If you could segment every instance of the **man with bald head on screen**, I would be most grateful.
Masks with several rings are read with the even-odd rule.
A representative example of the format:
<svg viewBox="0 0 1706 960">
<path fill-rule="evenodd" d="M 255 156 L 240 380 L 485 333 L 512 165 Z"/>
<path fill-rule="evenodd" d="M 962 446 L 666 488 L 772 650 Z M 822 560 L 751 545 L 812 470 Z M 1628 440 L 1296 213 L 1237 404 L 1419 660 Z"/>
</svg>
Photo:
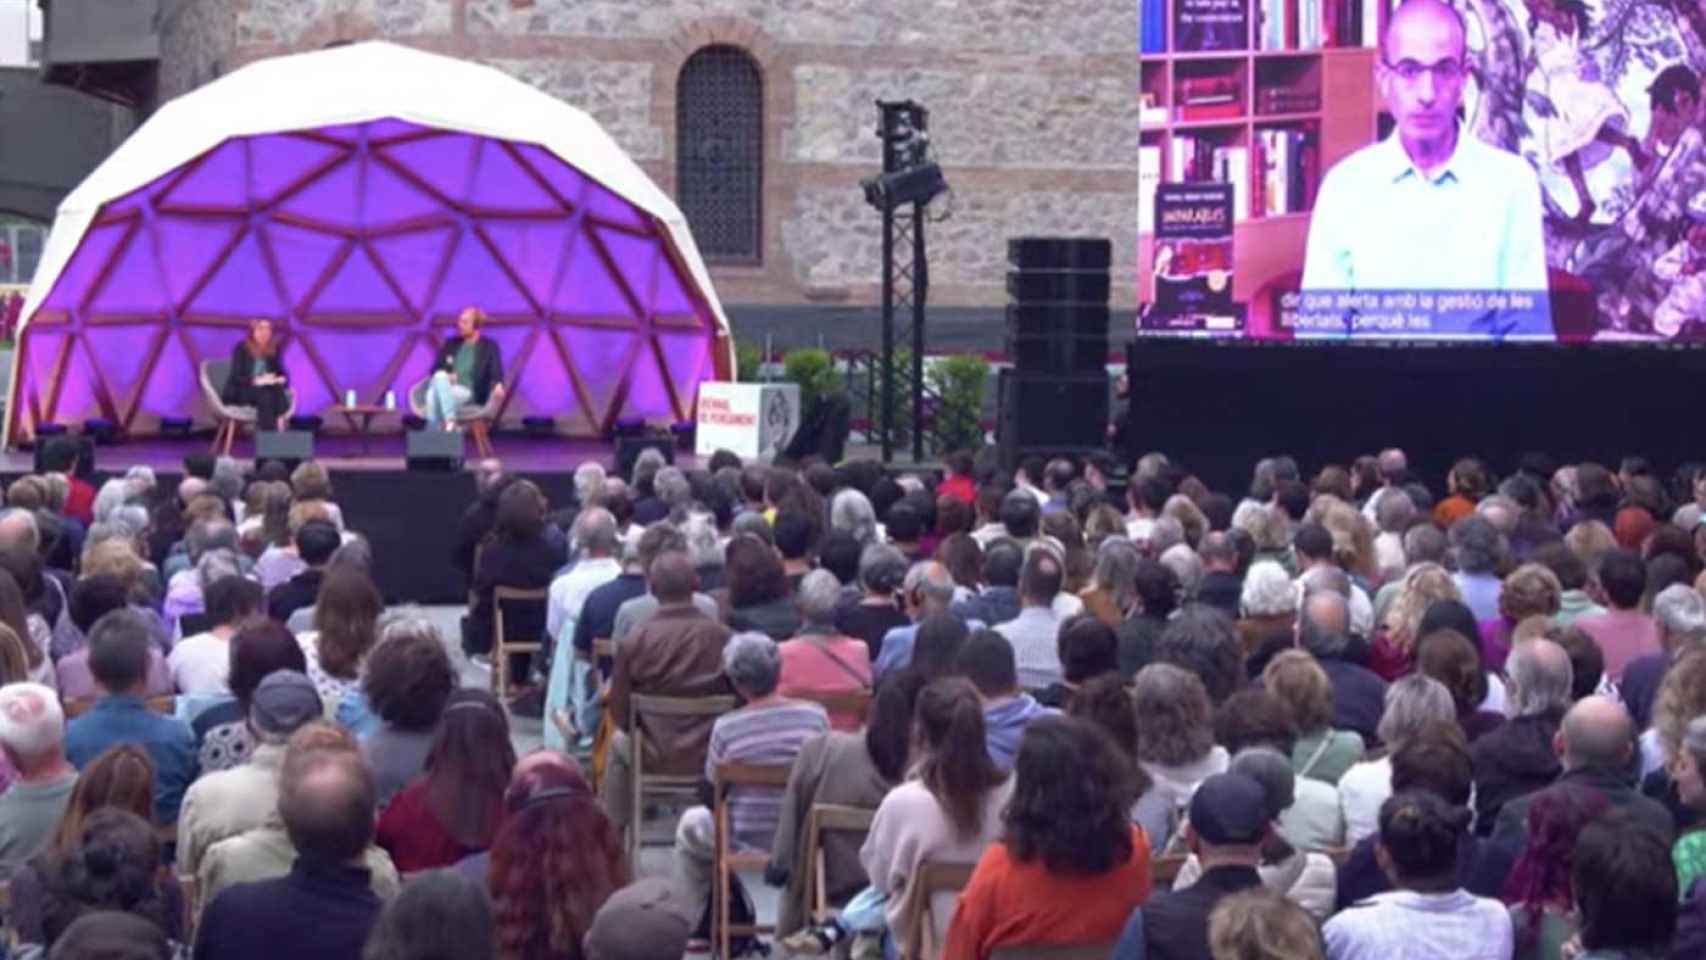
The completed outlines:
<svg viewBox="0 0 1706 960">
<path fill-rule="evenodd" d="M 1406 0 L 1393 12 L 1382 40 L 1375 80 L 1395 124 L 1393 134 L 1344 158 L 1329 171 L 1321 185 L 1311 220 L 1302 288 L 1306 291 L 1374 290 L 1545 291 L 1547 282 L 1540 185 L 1528 161 L 1482 141 L 1457 118 L 1469 72 L 1464 22 L 1459 13 L 1439 0 Z"/>
</svg>

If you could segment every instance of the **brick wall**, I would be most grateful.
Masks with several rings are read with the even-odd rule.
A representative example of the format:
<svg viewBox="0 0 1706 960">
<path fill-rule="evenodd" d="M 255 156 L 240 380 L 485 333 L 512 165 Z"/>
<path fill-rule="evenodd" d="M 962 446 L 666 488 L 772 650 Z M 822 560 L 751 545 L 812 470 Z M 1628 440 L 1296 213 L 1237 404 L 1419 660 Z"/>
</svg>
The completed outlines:
<svg viewBox="0 0 1706 960">
<path fill-rule="evenodd" d="M 187 0 L 163 35 L 162 95 L 172 96 L 253 59 L 349 39 L 384 38 L 489 63 L 590 112 L 667 191 L 674 187 L 675 82 L 683 62 L 704 44 L 729 43 L 748 49 L 762 68 L 765 93 L 764 241 L 761 265 L 711 266 L 719 294 L 729 304 L 874 304 L 880 285 L 879 217 L 863 203 L 857 180 L 876 171 L 879 159 L 874 99 L 911 97 L 931 108 L 932 142 L 953 190 L 950 219 L 930 226 L 931 300 L 942 305 L 987 306 L 1004 300 L 1004 239 L 1037 232 L 1109 236 L 1115 243 L 1115 305 L 1132 306 L 1135 258 L 1135 4 L 1129 0 L 451 0 Z"/>
</svg>

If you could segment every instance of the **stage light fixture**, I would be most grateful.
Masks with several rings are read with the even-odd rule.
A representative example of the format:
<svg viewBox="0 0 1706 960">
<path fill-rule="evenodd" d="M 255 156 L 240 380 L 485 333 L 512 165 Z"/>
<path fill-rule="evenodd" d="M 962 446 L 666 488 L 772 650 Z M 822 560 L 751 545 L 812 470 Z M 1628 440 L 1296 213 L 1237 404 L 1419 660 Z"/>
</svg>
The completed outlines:
<svg viewBox="0 0 1706 960">
<path fill-rule="evenodd" d="M 939 165 L 932 161 L 921 165 L 892 173 L 874 176 L 861 181 L 867 203 L 879 210 L 891 210 L 901 205 L 913 203 L 928 203 L 947 189 L 947 183 Z"/>
</svg>

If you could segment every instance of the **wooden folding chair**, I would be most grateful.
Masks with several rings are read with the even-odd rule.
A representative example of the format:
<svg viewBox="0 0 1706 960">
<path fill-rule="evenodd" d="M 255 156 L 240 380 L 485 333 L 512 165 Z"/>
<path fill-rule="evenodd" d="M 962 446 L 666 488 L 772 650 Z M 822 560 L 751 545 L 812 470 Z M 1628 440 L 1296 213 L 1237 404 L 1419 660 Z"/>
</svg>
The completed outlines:
<svg viewBox="0 0 1706 960">
<path fill-rule="evenodd" d="M 848 715 L 859 717 L 863 725 L 873 693 L 867 689 L 863 690 L 829 691 L 795 691 L 789 695 L 791 699 L 817 703 L 822 706 L 831 716 Z"/>
<path fill-rule="evenodd" d="M 752 765 L 736 763 L 721 763 L 715 768 L 713 814 L 715 830 L 714 851 L 715 861 L 714 900 L 716 904 L 715 922 L 716 956 L 722 960 L 730 958 L 730 946 L 733 936 L 757 936 L 775 932 L 773 924 L 754 923 L 737 925 L 731 923 L 732 874 L 742 870 L 762 870 L 769 861 L 769 851 L 736 850 L 732 844 L 727 792 L 736 787 L 785 789 L 792 765 Z"/>
<path fill-rule="evenodd" d="M 506 641 L 504 625 L 504 601 L 538 603 L 543 607 L 548 598 L 548 588 L 526 589 L 498 586 L 493 589 L 493 646 L 491 656 L 492 668 L 491 681 L 493 693 L 501 703 L 508 703 L 510 681 L 509 672 L 509 656 L 526 653 L 537 656 L 544 648 L 542 639 L 514 643 Z"/>
<path fill-rule="evenodd" d="M 146 708 L 152 712 L 169 716 L 176 713 L 176 696 L 169 694 L 146 699 Z"/>
<path fill-rule="evenodd" d="M 998 946 L 991 951 L 991 960 L 1106 960 L 1114 952 L 1115 941 L 1097 943 L 1064 945 L 1050 944 L 1033 944 Z"/>
<path fill-rule="evenodd" d="M 62 701 L 62 708 L 64 716 L 67 721 L 82 715 L 90 710 L 95 702 L 94 698 L 81 698 L 79 699 Z"/>
<path fill-rule="evenodd" d="M 829 902 L 827 876 L 827 853 L 822 845 L 825 835 L 830 832 L 856 833 L 862 836 L 869 833 L 874 817 L 875 810 L 844 805 L 817 803 L 808 812 L 806 846 L 810 871 L 806 879 L 807 902 L 814 922 L 821 924 L 829 920 L 835 909 Z"/>
<path fill-rule="evenodd" d="M 737 701 L 733 696 L 673 697 L 638 694 L 629 696 L 629 721 L 628 728 L 633 805 L 626 840 L 630 862 L 637 863 L 641 844 L 641 830 L 644 818 L 644 801 L 648 795 L 696 796 L 706 758 L 701 754 L 693 764 L 691 774 L 647 774 L 644 769 L 645 737 L 641 720 L 646 716 L 693 717 L 716 717 L 735 709 Z"/>
<path fill-rule="evenodd" d="M 1171 890 L 1174 882 L 1188 858 L 1188 854 L 1169 854 L 1152 858 L 1151 867 L 1152 889 L 1159 891 Z"/>
<path fill-rule="evenodd" d="M 935 922 L 932 905 L 935 895 L 942 893 L 957 893 L 966 887 L 975 868 L 975 864 L 961 864 L 926 861 L 920 864 L 907 890 L 908 914 L 911 919 L 904 956 L 908 960 L 931 960 L 939 954 L 942 945 L 935 943 Z"/>
</svg>

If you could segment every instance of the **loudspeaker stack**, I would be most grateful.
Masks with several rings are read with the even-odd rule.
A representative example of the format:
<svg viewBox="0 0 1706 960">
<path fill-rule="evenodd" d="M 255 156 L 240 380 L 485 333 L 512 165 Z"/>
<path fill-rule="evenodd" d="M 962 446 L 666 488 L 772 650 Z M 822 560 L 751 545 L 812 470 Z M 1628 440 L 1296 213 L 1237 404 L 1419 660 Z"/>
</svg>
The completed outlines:
<svg viewBox="0 0 1706 960">
<path fill-rule="evenodd" d="M 1109 392 L 1107 375 L 1111 245 L 1107 238 L 1024 237 L 1008 240 L 1008 292 L 1006 352 L 1014 366 L 1001 372 L 997 436 L 1009 463 L 1033 454 L 1086 453 L 1104 448 L 1109 412 Z"/>
</svg>

